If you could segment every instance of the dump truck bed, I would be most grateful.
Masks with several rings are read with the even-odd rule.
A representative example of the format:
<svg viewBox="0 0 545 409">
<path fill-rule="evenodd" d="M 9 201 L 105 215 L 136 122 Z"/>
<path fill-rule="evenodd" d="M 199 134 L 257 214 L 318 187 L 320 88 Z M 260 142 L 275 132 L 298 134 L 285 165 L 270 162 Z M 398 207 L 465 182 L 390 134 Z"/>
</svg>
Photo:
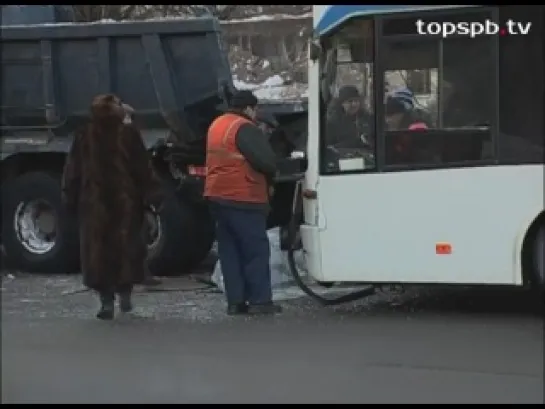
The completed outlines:
<svg viewBox="0 0 545 409">
<path fill-rule="evenodd" d="M 137 117 L 146 126 L 156 128 L 168 127 L 187 140 L 198 139 L 219 110 L 224 109 L 227 96 L 233 88 L 231 74 L 226 55 L 221 42 L 219 25 L 215 19 L 200 18 L 137 22 L 102 22 L 82 24 L 61 23 L 2 27 L 1 88 L 2 134 L 10 134 L 22 129 L 50 129 L 57 135 L 71 133 L 75 127 L 87 114 L 90 101 L 96 94 L 113 92 L 135 108 Z"/>
</svg>

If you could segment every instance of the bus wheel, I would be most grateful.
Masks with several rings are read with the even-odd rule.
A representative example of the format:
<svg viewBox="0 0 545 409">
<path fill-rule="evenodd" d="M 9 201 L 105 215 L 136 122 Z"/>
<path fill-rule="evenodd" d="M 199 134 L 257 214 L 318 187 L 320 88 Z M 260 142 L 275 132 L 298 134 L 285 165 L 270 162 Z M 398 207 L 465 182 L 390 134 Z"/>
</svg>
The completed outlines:
<svg viewBox="0 0 545 409">
<path fill-rule="evenodd" d="M 538 282 L 542 290 L 545 291 L 545 223 L 541 223 L 536 232 L 535 238 L 533 242 L 532 254 L 533 266 Z"/>
</svg>

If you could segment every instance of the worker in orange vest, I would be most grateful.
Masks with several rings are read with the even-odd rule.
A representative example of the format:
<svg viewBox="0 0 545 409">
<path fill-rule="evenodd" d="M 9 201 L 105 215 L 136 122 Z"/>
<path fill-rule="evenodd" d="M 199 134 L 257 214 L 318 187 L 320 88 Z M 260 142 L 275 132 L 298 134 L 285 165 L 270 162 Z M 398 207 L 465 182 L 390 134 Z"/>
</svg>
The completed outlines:
<svg viewBox="0 0 545 409">
<path fill-rule="evenodd" d="M 276 156 L 269 144 L 268 139 L 255 123 L 258 101 L 251 91 L 238 91 L 232 97 L 230 110 L 214 120 L 209 129 L 207 137 L 206 176 L 204 196 L 208 198 L 217 226 L 216 235 L 218 243 L 219 259 L 224 280 L 228 315 L 248 314 L 272 314 L 280 312 L 281 308 L 272 302 L 269 240 L 267 234 L 267 218 L 269 210 L 269 192 L 276 170 Z"/>
</svg>

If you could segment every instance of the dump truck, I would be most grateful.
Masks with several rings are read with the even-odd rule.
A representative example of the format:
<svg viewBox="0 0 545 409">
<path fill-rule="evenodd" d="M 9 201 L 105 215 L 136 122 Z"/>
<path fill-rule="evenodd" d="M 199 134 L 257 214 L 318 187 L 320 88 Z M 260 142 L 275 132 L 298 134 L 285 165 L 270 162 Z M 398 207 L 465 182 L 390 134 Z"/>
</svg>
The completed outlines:
<svg viewBox="0 0 545 409">
<path fill-rule="evenodd" d="M 87 119 L 90 100 L 99 93 L 115 93 L 135 109 L 134 122 L 139 125 L 155 169 L 163 181 L 167 199 L 159 214 L 150 212 L 149 266 L 155 274 L 177 274 L 190 271 L 206 257 L 215 239 L 214 225 L 202 195 L 206 132 L 210 123 L 227 108 L 229 99 L 235 89 L 218 22 L 212 18 L 152 21 L 73 23 L 59 21 L 59 11 L 50 6 L 2 6 L 1 71 L 1 159 L 2 225 L 1 238 L 7 265 L 25 271 L 47 273 L 69 273 L 78 271 L 79 251 L 77 222 L 66 215 L 61 203 L 60 180 L 64 162 L 75 132 Z M 280 172 L 269 220 L 269 226 L 286 225 L 290 219 L 295 176 L 304 170 L 304 159 L 291 159 L 290 154 L 296 144 L 289 142 L 303 138 L 307 126 L 305 101 L 291 103 L 261 103 L 261 109 L 275 115 L 280 125 L 275 134 L 292 147 L 278 152 Z M 21 11 L 23 7 L 40 7 L 29 14 Z M 25 23 L 25 16 L 30 16 L 30 24 Z"/>
</svg>

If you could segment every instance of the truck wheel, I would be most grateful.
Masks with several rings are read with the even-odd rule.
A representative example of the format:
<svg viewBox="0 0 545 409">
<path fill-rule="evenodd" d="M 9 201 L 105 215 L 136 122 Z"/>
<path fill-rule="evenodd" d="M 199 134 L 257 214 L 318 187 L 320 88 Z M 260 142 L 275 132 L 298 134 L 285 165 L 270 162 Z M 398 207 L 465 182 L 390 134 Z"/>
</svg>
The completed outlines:
<svg viewBox="0 0 545 409">
<path fill-rule="evenodd" d="M 193 222 L 191 219 L 191 213 L 187 205 L 186 205 L 176 197 L 175 192 L 169 187 L 165 187 L 165 196 L 162 209 L 159 214 L 154 214 L 148 213 L 146 216 L 149 228 L 148 249 L 148 263 L 150 271 L 155 275 L 164 276 L 188 274 L 184 261 L 187 257 L 188 245 L 193 242 L 191 235 Z"/>
<path fill-rule="evenodd" d="M 209 254 L 215 240 L 215 223 L 209 210 L 205 204 L 197 204 L 193 207 L 194 233 L 194 237 L 193 252 L 189 255 L 190 257 L 188 263 L 191 268 L 196 267 L 202 263 Z"/>
<path fill-rule="evenodd" d="M 150 212 L 146 215 L 150 229 L 148 248 L 148 261 L 150 270 L 154 275 L 167 276 L 183 275 L 191 273 L 193 269 L 205 259 L 211 249 L 215 236 L 215 228 L 208 210 L 205 205 L 187 202 L 177 196 L 171 188 L 166 188 L 167 192 L 161 211 L 158 215 L 154 215 Z"/>
<path fill-rule="evenodd" d="M 79 250 L 78 229 L 77 220 L 64 211 L 61 201 L 61 192 L 60 181 L 50 174 L 39 172 L 33 172 L 21 176 L 10 182 L 3 189 L 2 230 L 2 239 L 6 254 L 7 263 L 10 267 L 30 272 L 53 274 L 78 272 Z"/>
</svg>

